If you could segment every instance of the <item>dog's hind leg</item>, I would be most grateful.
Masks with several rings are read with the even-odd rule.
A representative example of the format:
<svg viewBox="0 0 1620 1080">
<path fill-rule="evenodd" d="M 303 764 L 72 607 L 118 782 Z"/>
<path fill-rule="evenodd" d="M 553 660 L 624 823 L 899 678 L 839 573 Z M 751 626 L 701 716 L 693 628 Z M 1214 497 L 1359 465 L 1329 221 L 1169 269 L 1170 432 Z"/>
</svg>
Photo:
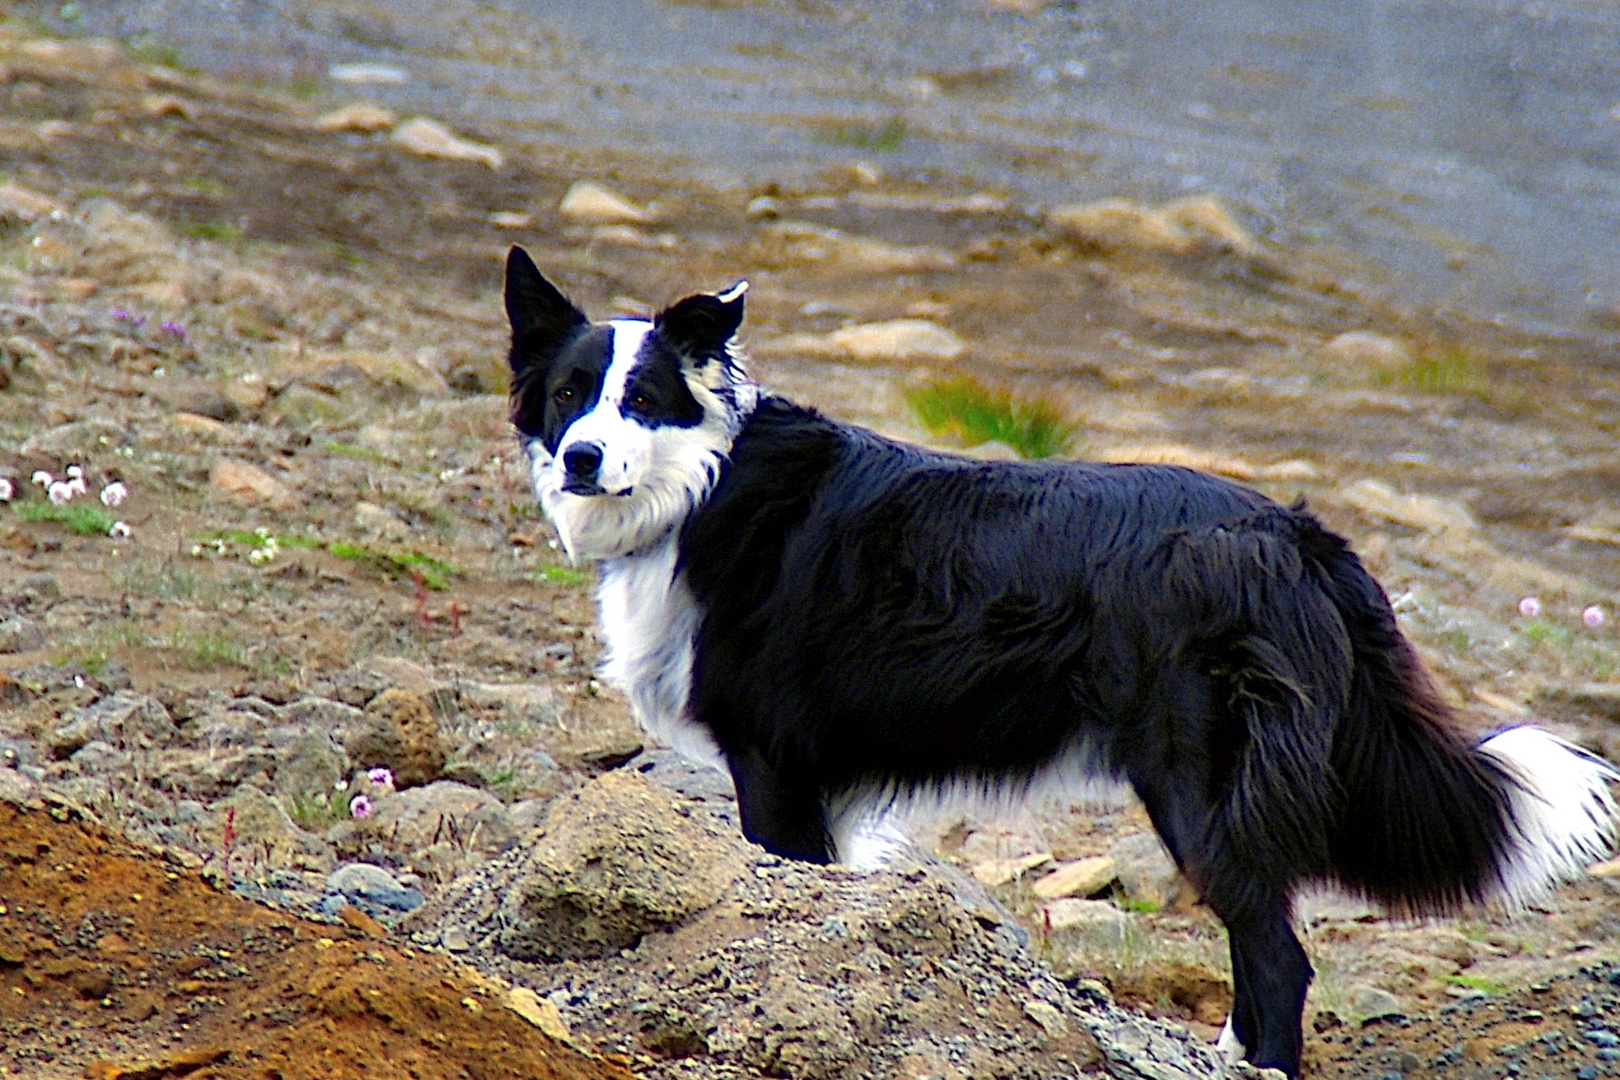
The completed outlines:
<svg viewBox="0 0 1620 1080">
<path fill-rule="evenodd" d="M 1171 665 L 1156 678 L 1154 700 L 1148 702 L 1130 739 L 1121 741 L 1125 772 L 1174 860 L 1227 929 L 1232 960 L 1234 1000 L 1228 1023 L 1232 1039 L 1223 1034 L 1223 1050 L 1236 1050 L 1239 1044 L 1252 1064 L 1280 1069 L 1297 1077 L 1302 1049 L 1301 1020 L 1312 969 L 1289 924 L 1289 902 L 1284 883 L 1265 880 L 1264 871 L 1242 856 L 1218 802 L 1229 794 L 1233 757 L 1215 750 L 1221 739 L 1220 725 L 1234 719 L 1216 707 L 1216 689 L 1196 667 Z"/>
<path fill-rule="evenodd" d="M 1278 1068 L 1294 1078 L 1299 1072 L 1302 1043 L 1301 1021 L 1306 994 L 1313 975 L 1312 968 L 1289 923 L 1287 902 L 1282 896 L 1248 897 L 1236 913 L 1208 897 L 1211 907 L 1227 926 L 1234 979 L 1234 1001 L 1231 1024 L 1235 1039 L 1245 1047 L 1247 1059 L 1257 1066 Z"/>
<path fill-rule="evenodd" d="M 737 791 L 742 830 L 748 839 L 781 856 L 814 863 L 830 863 L 834 857 L 822 793 L 812 785 L 788 776 L 769 762 L 757 747 L 741 747 L 727 751 L 727 758 Z"/>
<path fill-rule="evenodd" d="M 1298 1075 L 1302 1046 L 1301 1023 L 1305 997 L 1314 972 L 1290 925 L 1288 897 L 1250 875 L 1232 855 L 1229 843 L 1194 793 L 1206 790 L 1204 777 L 1182 777 L 1135 784 L 1157 829 L 1182 871 L 1200 888 L 1204 901 L 1227 928 L 1233 975 L 1233 1003 L 1220 1049 L 1230 1054 L 1242 1053 L 1254 1065 L 1280 1069 L 1293 1078 Z"/>
</svg>

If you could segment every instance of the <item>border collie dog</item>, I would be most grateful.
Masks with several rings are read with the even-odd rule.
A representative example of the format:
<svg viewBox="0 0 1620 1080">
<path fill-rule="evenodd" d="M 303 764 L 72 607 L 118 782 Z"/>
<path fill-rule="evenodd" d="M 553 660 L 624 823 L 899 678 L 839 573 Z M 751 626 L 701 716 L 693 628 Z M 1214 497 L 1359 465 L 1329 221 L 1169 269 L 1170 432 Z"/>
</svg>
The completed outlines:
<svg viewBox="0 0 1620 1080">
<path fill-rule="evenodd" d="M 1291 897 L 1302 884 L 1331 883 L 1404 915 L 1450 914 L 1472 903 L 1519 904 L 1609 853 L 1617 827 L 1610 765 L 1538 729 L 1516 726 L 1477 743 L 1459 726 L 1400 629 L 1385 594 L 1347 545 L 1301 506 L 1286 507 L 1242 486 L 1173 466 L 977 462 L 896 442 L 762 392 L 745 372 L 737 339 L 746 284 L 681 300 L 651 318 L 592 323 L 515 248 L 508 259 L 504 301 L 511 325 L 512 418 L 531 460 L 533 488 L 571 558 L 597 562 L 608 678 L 626 691 L 637 721 L 650 733 L 731 771 L 747 838 L 782 856 L 822 863 L 853 856 L 864 827 L 902 799 L 964 791 L 1018 795 L 1041 783 L 1125 782 L 1141 798 L 1163 843 L 1228 931 L 1235 993 L 1221 1048 L 1297 1076 L 1303 1005 L 1312 970 L 1291 928 Z"/>
</svg>

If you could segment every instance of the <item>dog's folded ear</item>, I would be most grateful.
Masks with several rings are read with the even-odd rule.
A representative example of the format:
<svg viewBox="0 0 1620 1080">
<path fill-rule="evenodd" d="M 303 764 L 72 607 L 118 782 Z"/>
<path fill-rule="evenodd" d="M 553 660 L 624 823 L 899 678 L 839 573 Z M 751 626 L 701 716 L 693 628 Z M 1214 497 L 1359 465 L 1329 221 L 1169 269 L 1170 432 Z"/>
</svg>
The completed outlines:
<svg viewBox="0 0 1620 1080">
<path fill-rule="evenodd" d="M 578 328 L 588 323 L 586 315 L 543 277 L 526 251 L 514 245 L 507 258 L 504 300 L 513 336 L 513 348 L 544 355 L 556 351 Z"/>
<path fill-rule="evenodd" d="M 681 352 L 693 358 L 724 355 L 727 344 L 737 332 L 744 316 L 744 295 L 748 286 L 746 281 L 740 281 L 717 294 L 697 294 L 678 301 L 657 315 L 654 320 L 655 329 Z"/>
</svg>

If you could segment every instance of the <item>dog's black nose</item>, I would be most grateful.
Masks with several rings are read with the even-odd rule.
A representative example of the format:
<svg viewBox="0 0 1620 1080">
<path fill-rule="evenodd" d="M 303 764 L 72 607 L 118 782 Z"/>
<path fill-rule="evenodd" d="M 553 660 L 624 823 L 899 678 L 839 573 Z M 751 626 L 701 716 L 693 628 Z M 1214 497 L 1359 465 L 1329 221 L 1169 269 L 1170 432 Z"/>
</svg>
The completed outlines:
<svg viewBox="0 0 1620 1080">
<path fill-rule="evenodd" d="M 604 455 L 601 446 L 593 442 L 585 442 L 573 445 L 563 453 L 562 458 L 565 471 L 569 479 L 591 484 L 596 482 L 603 460 Z"/>
</svg>

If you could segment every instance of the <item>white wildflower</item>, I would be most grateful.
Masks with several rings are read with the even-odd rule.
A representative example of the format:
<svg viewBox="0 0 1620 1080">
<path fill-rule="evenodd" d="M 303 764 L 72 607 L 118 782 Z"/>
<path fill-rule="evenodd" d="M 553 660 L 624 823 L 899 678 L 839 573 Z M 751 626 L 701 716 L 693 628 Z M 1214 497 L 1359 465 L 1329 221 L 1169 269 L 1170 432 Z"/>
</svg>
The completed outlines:
<svg viewBox="0 0 1620 1080">
<path fill-rule="evenodd" d="M 119 520 L 114 522 L 107 532 L 109 536 L 115 538 L 129 538 L 132 534 L 132 529 L 126 522 Z"/>
<path fill-rule="evenodd" d="M 103 504 L 112 507 L 117 507 L 126 501 L 129 494 L 127 486 L 122 481 L 113 481 L 105 486 L 100 493 L 100 499 Z"/>
<path fill-rule="evenodd" d="M 47 491 L 50 501 L 57 505 L 63 505 L 71 501 L 78 492 L 74 482 L 68 481 L 52 481 L 48 487 Z"/>
<path fill-rule="evenodd" d="M 9 478 L 0 477 L 0 502 L 8 501 L 12 500 L 15 494 L 15 486 Z"/>
<path fill-rule="evenodd" d="M 31 483 L 47 488 L 53 483 L 53 477 L 49 473 L 43 470 L 36 470 L 31 477 Z"/>
</svg>

